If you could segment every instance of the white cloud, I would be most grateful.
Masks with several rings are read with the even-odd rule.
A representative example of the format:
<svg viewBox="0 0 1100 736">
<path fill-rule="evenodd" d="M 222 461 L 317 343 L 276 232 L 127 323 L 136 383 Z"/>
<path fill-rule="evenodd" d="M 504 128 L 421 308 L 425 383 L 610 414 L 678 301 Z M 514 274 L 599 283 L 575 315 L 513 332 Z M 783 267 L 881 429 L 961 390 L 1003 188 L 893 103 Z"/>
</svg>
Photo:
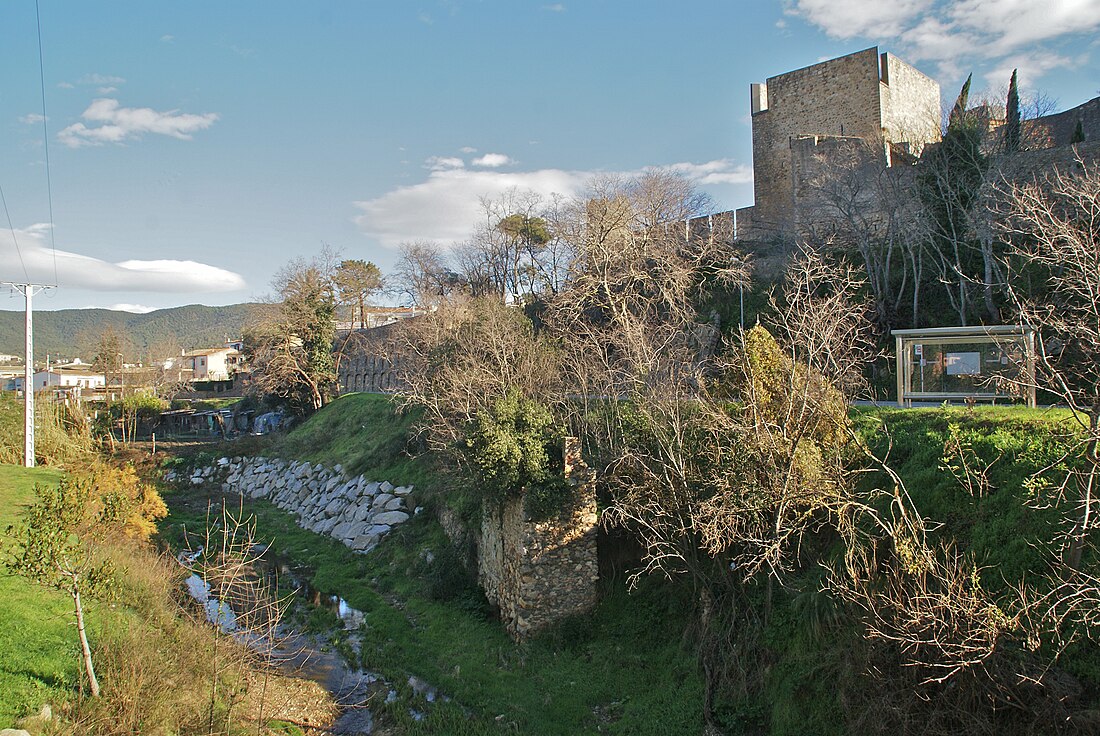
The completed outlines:
<svg viewBox="0 0 1100 736">
<path fill-rule="evenodd" d="M 1074 66 L 1079 60 L 1045 47 L 1076 37 L 1091 39 L 1100 29 L 1100 0 L 897 0 L 887 3 L 880 0 L 787 0 L 786 14 L 803 18 L 834 38 L 849 39 L 860 37 L 875 41 L 896 43 L 911 62 L 929 61 L 938 63 L 941 73 L 955 75 L 964 68 L 988 62 L 996 65 L 1000 71 L 1017 67 L 1028 77 L 1034 79 L 1051 70 Z"/>
<path fill-rule="evenodd" d="M 492 168 L 497 168 L 513 163 L 515 161 L 505 154 L 493 153 L 488 153 L 478 158 L 473 159 L 471 163 L 476 166 Z"/>
<path fill-rule="evenodd" d="M 140 314 L 145 314 L 156 310 L 156 308 L 138 304 L 122 303 L 117 303 L 103 308 L 109 310 Z"/>
<path fill-rule="evenodd" d="M 744 184 L 753 182 L 753 172 L 751 166 L 742 164 L 738 165 L 732 159 L 719 159 L 702 164 L 686 163 L 676 163 L 664 168 L 679 174 L 703 186 L 717 184 Z"/>
<path fill-rule="evenodd" d="M 20 257 L 30 281 L 40 283 L 53 283 L 55 276 L 59 288 L 79 288 L 106 292 L 119 291 L 132 292 L 136 291 L 205 293 L 243 290 L 247 286 L 240 275 L 217 267 L 188 260 L 130 260 L 114 263 L 68 251 L 52 251 L 48 242 L 50 225 L 36 224 L 16 231 L 6 230 L 0 230 L 0 261 L 7 265 L 12 275 L 23 276 Z M 16 253 L 15 241 L 20 248 Z"/>
<path fill-rule="evenodd" d="M 892 37 L 899 35 L 909 21 L 929 9 L 935 0 L 894 0 L 890 3 L 879 0 L 797 0 L 785 10 L 788 14 L 800 16 L 823 30 L 832 37 L 842 39 L 873 35 Z"/>
<path fill-rule="evenodd" d="M 443 157 L 433 156 L 426 160 L 425 166 L 433 171 L 440 171 L 454 169 L 462 169 L 465 165 L 463 159 L 456 157 Z"/>
<path fill-rule="evenodd" d="M 159 40 L 163 43 L 173 43 L 175 39 L 173 35 L 169 34 L 163 34 Z"/>
<path fill-rule="evenodd" d="M 108 86 L 106 87 L 101 87 L 97 89 L 97 94 L 106 95 L 112 94 L 118 92 L 118 88 L 113 86 Z"/>
<path fill-rule="evenodd" d="M 19 118 L 19 122 L 26 124 L 39 124 L 48 119 L 39 114 L 35 113 L 30 113 Z"/>
<path fill-rule="evenodd" d="M 951 6 L 950 16 L 956 27 L 990 35 L 986 51 L 991 55 L 1002 55 L 1033 44 L 1074 34 L 1089 34 L 1100 26 L 1100 3 L 1096 0 L 1045 0 L 1039 3 L 1032 0 L 965 0 Z"/>
<path fill-rule="evenodd" d="M 65 128 L 57 134 L 59 139 L 65 145 L 75 148 L 87 145 L 101 145 L 105 143 L 121 143 L 148 133 L 170 136 L 182 140 L 190 140 L 193 133 L 210 127 L 220 117 L 215 113 L 195 114 L 181 113 L 175 110 L 161 112 L 148 108 L 122 108 L 116 99 L 102 98 L 93 101 L 81 116 L 87 121 L 101 124 L 90 127 L 82 123 L 76 123 Z"/>
<path fill-rule="evenodd" d="M 993 89 L 1007 88 L 1013 69 L 1018 69 L 1030 79 L 1035 79 L 1054 69 L 1084 65 L 1085 61 L 1082 57 L 1072 58 L 1053 52 L 1037 49 L 1015 54 L 1003 60 L 996 66 L 988 70 L 984 75 L 987 86 Z"/>
<path fill-rule="evenodd" d="M 353 202 L 361 213 L 353 219 L 362 231 L 378 240 L 384 247 L 395 247 L 405 241 L 426 240 L 444 246 L 467 238 L 479 217 L 482 198 L 499 199 L 512 190 L 533 192 L 547 199 L 557 194 L 568 197 L 581 195 L 592 178 L 603 172 L 546 169 L 524 172 L 510 172 L 453 167 L 433 169 L 425 182 L 397 188 L 374 199 Z M 681 174 L 700 185 L 744 184 L 752 181 L 751 168 L 726 159 L 702 163 L 676 163 L 662 168 Z M 621 172 L 624 177 L 642 172 Z"/>
<path fill-rule="evenodd" d="M 561 3 L 554 3 L 556 4 L 545 5 L 541 8 L 546 11 L 560 13 L 566 11 L 566 6 Z"/>
<path fill-rule="evenodd" d="M 86 75 L 78 80 L 78 84 L 94 86 L 113 86 L 123 84 L 127 81 L 123 77 L 104 75 L 94 73 Z"/>
<path fill-rule="evenodd" d="M 63 89 L 72 89 L 76 86 L 71 83 L 62 81 L 64 82 L 58 82 L 57 87 Z"/>
<path fill-rule="evenodd" d="M 470 146 L 465 146 L 461 148 L 460 147 L 459 151 L 464 154 L 469 154 L 476 153 L 478 149 Z"/>
</svg>

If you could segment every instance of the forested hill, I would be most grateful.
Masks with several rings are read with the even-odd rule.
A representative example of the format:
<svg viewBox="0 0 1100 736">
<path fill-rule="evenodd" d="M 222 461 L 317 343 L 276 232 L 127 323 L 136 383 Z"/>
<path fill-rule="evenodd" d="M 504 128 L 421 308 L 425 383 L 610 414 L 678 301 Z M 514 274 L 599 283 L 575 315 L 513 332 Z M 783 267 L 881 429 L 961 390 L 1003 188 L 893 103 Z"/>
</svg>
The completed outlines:
<svg viewBox="0 0 1100 736">
<path fill-rule="evenodd" d="M 47 354 L 64 357 L 80 357 L 89 362 L 95 351 L 95 346 L 104 329 L 110 325 L 122 336 L 127 361 L 144 359 L 149 352 L 155 357 L 165 357 L 182 349 L 221 346 L 227 338 L 239 338 L 244 327 L 263 315 L 272 306 L 257 302 L 214 307 L 195 304 L 139 314 L 101 309 L 34 310 L 34 350 L 36 359 L 43 360 Z M 22 355 L 24 351 L 24 313 L 20 311 L 0 310 L 0 353 Z"/>
</svg>

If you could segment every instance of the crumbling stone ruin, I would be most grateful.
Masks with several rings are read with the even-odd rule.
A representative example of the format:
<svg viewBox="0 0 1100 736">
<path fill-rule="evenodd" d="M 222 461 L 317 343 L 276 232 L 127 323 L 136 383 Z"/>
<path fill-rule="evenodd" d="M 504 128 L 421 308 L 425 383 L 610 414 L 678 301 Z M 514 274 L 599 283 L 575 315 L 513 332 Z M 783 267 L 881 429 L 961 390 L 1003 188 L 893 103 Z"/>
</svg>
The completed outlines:
<svg viewBox="0 0 1100 736">
<path fill-rule="evenodd" d="M 481 533 L 478 545 L 478 580 L 489 601 L 499 609 L 501 620 L 513 638 L 521 639 L 566 617 L 588 611 L 596 603 L 598 575 L 597 542 L 597 514 L 593 475 L 580 458 L 579 443 L 571 437 L 566 444 L 566 477 L 575 487 L 575 504 L 558 516 L 547 520 L 532 519 L 526 509 L 524 496 L 509 498 L 499 506 L 487 502 L 483 504 Z"/>
</svg>

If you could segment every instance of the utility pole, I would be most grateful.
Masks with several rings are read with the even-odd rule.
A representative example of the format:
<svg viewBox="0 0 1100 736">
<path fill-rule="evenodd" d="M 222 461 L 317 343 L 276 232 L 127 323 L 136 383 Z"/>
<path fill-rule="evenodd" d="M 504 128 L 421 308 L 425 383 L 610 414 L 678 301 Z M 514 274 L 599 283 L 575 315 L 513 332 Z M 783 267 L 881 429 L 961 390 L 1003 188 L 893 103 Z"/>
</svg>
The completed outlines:
<svg viewBox="0 0 1100 736">
<path fill-rule="evenodd" d="M 33 377 L 34 373 L 33 356 L 33 315 L 32 302 L 34 294 L 50 287 L 46 285 L 26 283 L 0 282 L 0 285 L 8 286 L 21 292 L 25 298 L 25 349 L 24 396 L 24 420 L 25 440 L 24 449 L 25 459 L 24 466 L 30 468 L 35 466 L 34 412 L 34 392 Z"/>
</svg>

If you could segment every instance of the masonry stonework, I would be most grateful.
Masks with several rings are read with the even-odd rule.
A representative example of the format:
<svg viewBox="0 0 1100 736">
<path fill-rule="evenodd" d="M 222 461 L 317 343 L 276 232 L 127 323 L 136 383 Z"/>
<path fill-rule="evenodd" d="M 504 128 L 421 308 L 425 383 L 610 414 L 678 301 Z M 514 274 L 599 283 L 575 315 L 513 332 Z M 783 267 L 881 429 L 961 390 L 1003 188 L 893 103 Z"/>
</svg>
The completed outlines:
<svg viewBox="0 0 1100 736">
<path fill-rule="evenodd" d="M 751 211 L 738 210 L 738 238 L 751 240 L 788 239 L 794 235 L 798 203 L 791 141 L 808 136 L 857 138 L 878 149 L 888 164 L 894 151 L 918 155 L 925 144 L 940 140 L 939 85 L 910 65 L 872 48 L 770 78 L 764 84 L 751 87 L 755 203 Z"/>
<path fill-rule="evenodd" d="M 573 443 L 566 455 L 567 478 L 576 483 L 576 503 L 559 517 L 546 520 L 534 520 L 526 513 L 524 495 L 508 499 L 501 505 L 485 503 L 482 510 L 482 524 L 478 549 L 478 580 L 489 601 L 499 608 L 501 620 L 511 635 L 518 640 L 554 624 L 564 618 L 590 610 L 597 600 L 598 565 L 596 500 L 591 474 L 580 462 Z"/>
</svg>

